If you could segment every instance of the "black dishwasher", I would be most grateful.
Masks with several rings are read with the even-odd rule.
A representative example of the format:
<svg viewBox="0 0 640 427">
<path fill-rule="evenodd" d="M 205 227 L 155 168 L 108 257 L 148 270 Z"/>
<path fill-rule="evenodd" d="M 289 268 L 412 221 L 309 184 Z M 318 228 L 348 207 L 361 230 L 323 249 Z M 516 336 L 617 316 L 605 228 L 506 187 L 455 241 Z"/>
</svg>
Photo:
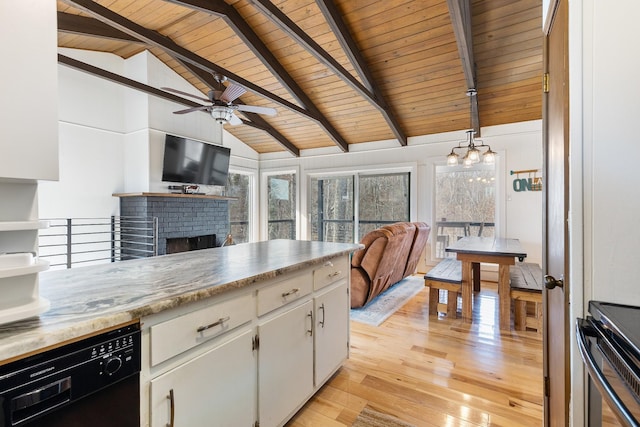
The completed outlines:
<svg viewBox="0 0 640 427">
<path fill-rule="evenodd" d="M 140 427 L 140 396 L 139 375 L 141 364 L 140 349 L 141 345 L 139 324 L 132 324 L 0 366 L 0 406 L 2 410 L 0 427 L 18 426 L 39 427 L 83 427 L 87 426 L 96 427 Z"/>
</svg>

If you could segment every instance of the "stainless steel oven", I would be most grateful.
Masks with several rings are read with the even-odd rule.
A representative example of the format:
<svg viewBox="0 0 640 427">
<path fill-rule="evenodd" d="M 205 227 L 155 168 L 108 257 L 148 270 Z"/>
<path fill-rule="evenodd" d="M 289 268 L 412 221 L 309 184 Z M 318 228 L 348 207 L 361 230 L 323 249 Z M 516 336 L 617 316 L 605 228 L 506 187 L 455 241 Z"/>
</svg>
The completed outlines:
<svg viewBox="0 0 640 427">
<path fill-rule="evenodd" d="M 0 427 L 60 427 L 101 427 L 105 426 L 136 427 L 140 426 L 139 395 L 139 374 L 141 365 L 139 324 L 132 324 L 0 366 Z"/>
<path fill-rule="evenodd" d="M 587 408 L 588 426 L 629 426 L 640 427 L 640 307 L 636 307 L 596 301 L 590 301 L 589 306 L 589 316 L 585 319 L 577 319 L 576 328 L 578 345 L 588 376 L 588 399 Z"/>
</svg>

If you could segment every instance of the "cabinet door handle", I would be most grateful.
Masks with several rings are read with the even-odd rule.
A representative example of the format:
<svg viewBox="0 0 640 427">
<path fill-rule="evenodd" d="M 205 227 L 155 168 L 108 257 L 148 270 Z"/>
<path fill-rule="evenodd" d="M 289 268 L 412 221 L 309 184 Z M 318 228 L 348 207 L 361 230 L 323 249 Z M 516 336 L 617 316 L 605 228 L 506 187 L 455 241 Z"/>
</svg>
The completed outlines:
<svg viewBox="0 0 640 427">
<path fill-rule="evenodd" d="M 319 325 L 323 328 L 324 328 L 325 318 L 325 309 L 324 304 L 325 303 L 321 304 L 320 309 L 322 312 L 322 319 L 323 320 L 319 321 Z"/>
<path fill-rule="evenodd" d="M 201 326 L 197 328 L 197 332 L 199 333 L 211 328 L 218 326 L 224 323 L 225 322 L 230 320 L 230 316 L 226 316 L 228 317 L 220 318 L 215 322 L 205 326 Z"/>
<path fill-rule="evenodd" d="M 290 290 L 290 291 L 282 293 L 282 298 L 286 298 L 288 296 L 296 293 L 299 292 L 300 289 L 298 288 L 294 288 Z"/>
<path fill-rule="evenodd" d="M 333 278 L 337 276 L 341 275 L 342 272 L 340 271 L 336 271 L 328 275 L 329 278 Z"/>
<path fill-rule="evenodd" d="M 326 267 L 333 267 L 333 263 L 331 261 L 327 261 L 324 265 Z"/>
<path fill-rule="evenodd" d="M 309 317 L 311 321 L 310 322 L 311 328 L 306 331 L 309 335 L 309 336 L 313 336 L 313 328 L 314 324 L 313 319 L 313 311 L 310 311 L 307 316 L 308 317 Z"/>
<path fill-rule="evenodd" d="M 169 399 L 170 405 L 170 419 L 169 423 L 166 424 L 166 427 L 174 427 L 175 415 L 175 409 L 174 390 L 170 388 L 169 394 L 166 399 Z"/>
</svg>

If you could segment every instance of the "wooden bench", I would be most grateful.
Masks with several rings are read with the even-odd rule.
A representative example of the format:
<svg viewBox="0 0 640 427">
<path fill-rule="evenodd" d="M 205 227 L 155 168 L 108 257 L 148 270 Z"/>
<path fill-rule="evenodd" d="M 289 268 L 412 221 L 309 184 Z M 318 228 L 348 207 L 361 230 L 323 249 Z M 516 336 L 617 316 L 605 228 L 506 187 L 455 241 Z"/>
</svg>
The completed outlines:
<svg viewBox="0 0 640 427">
<path fill-rule="evenodd" d="M 429 296 L 429 314 L 437 315 L 439 313 L 445 313 L 452 318 L 456 318 L 457 306 L 457 295 L 461 292 L 462 274 L 461 262 L 453 258 L 445 258 L 434 267 L 424 276 L 425 280 L 425 286 L 430 287 Z M 447 290 L 447 304 L 440 303 L 440 290 Z"/>
<path fill-rule="evenodd" d="M 541 267 L 535 263 L 518 262 L 510 268 L 510 296 L 514 303 L 514 325 L 516 330 L 534 329 L 541 335 L 543 322 L 542 315 L 542 298 L 543 276 Z M 527 303 L 531 303 L 533 307 L 531 314 L 527 312 Z"/>
</svg>

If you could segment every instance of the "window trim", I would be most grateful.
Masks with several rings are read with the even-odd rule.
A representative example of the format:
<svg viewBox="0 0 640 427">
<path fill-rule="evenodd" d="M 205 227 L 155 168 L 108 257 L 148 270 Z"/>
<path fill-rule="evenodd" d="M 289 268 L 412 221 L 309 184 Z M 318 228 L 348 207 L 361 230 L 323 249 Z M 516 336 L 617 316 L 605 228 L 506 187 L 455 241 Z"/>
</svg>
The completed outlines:
<svg viewBox="0 0 640 427">
<path fill-rule="evenodd" d="M 359 187 L 358 182 L 360 176 L 393 174 L 396 173 L 409 173 L 409 221 L 417 221 L 418 203 L 418 162 L 407 162 L 403 163 L 391 164 L 385 167 L 381 167 L 380 165 L 362 166 L 356 169 L 346 166 L 347 167 L 315 169 L 309 169 L 305 171 L 305 196 L 311 194 L 311 178 L 330 178 L 338 176 L 345 176 L 349 175 L 354 177 L 354 223 L 359 223 Z M 305 199 L 305 226 L 304 235 L 307 239 L 311 239 L 311 216 L 309 213 L 310 200 Z M 354 242 L 357 242 L 357 227 L 354 226 Z"/>
</svg>

